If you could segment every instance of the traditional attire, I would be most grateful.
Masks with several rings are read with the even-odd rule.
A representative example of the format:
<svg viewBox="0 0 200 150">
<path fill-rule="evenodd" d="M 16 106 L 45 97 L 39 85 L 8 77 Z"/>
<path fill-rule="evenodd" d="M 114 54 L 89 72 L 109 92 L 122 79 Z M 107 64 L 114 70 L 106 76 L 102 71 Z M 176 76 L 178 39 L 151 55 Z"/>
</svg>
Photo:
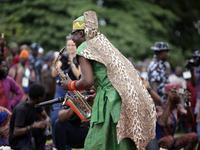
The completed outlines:
<svg viewBox="0 0 200 150">
<path fill-rule="evenodd" d="M 73 22 L 74 27 L 77 25 L 81 26 L 84 20 L 84 29 L 87 42 L 84 42 L 78 47 L 77 54 L 91 60 L 95 82 L 94 85 L 97 91 L 96 97 L 94 101 L 90 125 L 90 129 L 86 139 L 84 149 L 130 149 L 130 139 L 134 141 L 138 149 L 144 149 L 149 142 L 155 137 L 155 128 L 156 116 L 155 107 L 146 89 L 142 83 L 141 79 L 137 72 L 131 63 L 108 41 L 104 35 L 99 33 L 98 28 L 98 23 L 96 13 L 92 11 L 84 12 L 84 19 L 78 23 L 78 21 Z"/>
</svg>

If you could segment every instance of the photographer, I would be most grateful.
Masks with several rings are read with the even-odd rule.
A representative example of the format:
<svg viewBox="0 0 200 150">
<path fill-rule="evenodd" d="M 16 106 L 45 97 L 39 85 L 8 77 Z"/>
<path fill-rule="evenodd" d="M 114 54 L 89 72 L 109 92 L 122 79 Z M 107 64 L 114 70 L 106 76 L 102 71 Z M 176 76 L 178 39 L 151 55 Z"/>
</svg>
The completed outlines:
<svg viewBox="0 0 200 150">
<path fill-rule="evenodd" d="M 196 118 L 197 126 L 196 126 L 198 137 L 199 142 L 200 140 L 200 120 L 198 118 L 200 118 L 199 107 L 198 107 L 200 104 L 200 85 L 199 87 L 200 81 L 200 50 L 196 50 L 191 56 L 193 57 L 189 60 L 188 61 L 186 65 L 187 68 L 190 69 L 191 75 L 191 83 L 194 88 L 197 84 L 198 86 L 197 98 L 196 103 L 194 113 L 195 114 L 197 115 L 197 120 Z M 198 148 L 198 150 L 200 149 L 200 145 Z"/>
<path fill-rule="evenodd" d="M 46 130 L 50 125 L 50 119 L 47 115 L 43 108 L 34 108 L 35 105 L 43 101 L 45 90 L 44 86 L 40 84 L 35 83 L 30 86 L 29 91 L 29 95 L 28 99 L 19 104 L 15 107 L 12 115 L 10 120 L 10 124 L 9 141 L 11 148 L 15 150 L 22 150 L 20 149 L 27 150 L 31 150 L 31 147 L 36 150 L 44 150 L 46 141 L 46 137 L 48 134 L 48 130 Z M 37 124 L 33 122 L 38 121 Z M 33 140 L 34 137 L 34 142 Z"/>
<path fill-rule="evenodd" d="M 190 150 L 195 149 L 198 142 L 198 138 L 197 134 L 193 132 L 191 133 L 185 134 L 181 136 L 175 138 L 174 136 L 178 123 L 180 119 L 183 119 L 191 123 L 194 121 L 194 117 L 190 106 L 191 106 L 190 101 L 191 94 L 187 91 L 184 93 L 185 109 L 180 103 L 180 96 L 179 92 L 177 88 L 181 87 L 179 83 L 175 84 L 174 82 L 173 84 L 169 84 L 165 85 L 165 93 L 167 98 L 166 105 L 162 106 L 163 107 L 159 106 L 156 107 L 157 115 L 156 136 L 158 140 L 159 146 L 160 147 L 167 149 L 179 150 L 179 149 L 183 148 L 186 150 Z"/>
</svg>

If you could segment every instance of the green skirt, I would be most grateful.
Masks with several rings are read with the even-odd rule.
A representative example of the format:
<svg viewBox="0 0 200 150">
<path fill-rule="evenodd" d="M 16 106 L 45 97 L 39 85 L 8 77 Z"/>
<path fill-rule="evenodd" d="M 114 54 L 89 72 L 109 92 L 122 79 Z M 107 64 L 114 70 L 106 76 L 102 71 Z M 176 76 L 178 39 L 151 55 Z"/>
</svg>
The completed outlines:
<svg viewBox="0 0 200 150">
<path fill-rule="evenodd" d="M 111 116 L 109 107 L 107 102 L 105 112 L 105 122 L 101 123 L 96 123 L 98 124 L 92 123 L 90 124 L 90 128 L 84 144 L 84 150 L 136 150 L 136 147 L 134 143 L 131 139 L 127 138 L 123 139 L 118 145 L 117 140 L 116 127 L 117 123 L 113 123 Z"/>
</svg>

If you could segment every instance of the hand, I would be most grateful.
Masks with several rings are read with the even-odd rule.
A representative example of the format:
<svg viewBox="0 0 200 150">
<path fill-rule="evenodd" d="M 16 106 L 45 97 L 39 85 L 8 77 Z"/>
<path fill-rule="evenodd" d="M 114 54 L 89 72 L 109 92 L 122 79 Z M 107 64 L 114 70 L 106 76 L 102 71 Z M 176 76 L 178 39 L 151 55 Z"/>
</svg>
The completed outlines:
<svg viewBox="0 0 200 150">
<path fill-rule="evenodd" d="M 47 127 L 50 127 L 51 126 L 50 119 L 49 121 L 45 120 L 43 122 L 45 123 Z"/>
<path fill-rule="evenodd" d="M 68 60 L 68 64 L 70 65 L 73 65 L 73 57 L 70 53 Z"/>
<path fill-rule="evenodd" d="M 67 80 L 63 81 L 61 81 L 61 85 L 64 90 L 69 90 L 68 85 L 69 81 Z"/>
<path fill-rule="evenodd" d="M 179 97 L 180 98 L 178 91 L 175 87 L 169 92 L 168 101 L 168 102 L 172 103 L 173 102 L 175 98 Z"/>
<path fill-rule="evenodd" d="M 67 76 L 67 80 L 63 81 L 61 81 L 61 85 L 64 90 L 69 90 L 68 85 L 68 83 L 72 80 L 68 77 Z"/>
<path fill-rule="evenodd" d="M 148 91 L 150 88 L 148 85 L 147 80 L 148 79 L 145 80 L 141 75 L 141 79 L 143 84 Z"/>
<path fill-rule="evenodd" d="M 94 95 L 89 95 L 84 97 L 90 106 L 93 106 L 93 104 L 95 97 Z"/>
<path fill-rule="evenodd" d="M 40 121 L 40 122 L 33 124 L 32 128 L 39 129 L 37 128 L 44 129 L 47 125 L 44 121 Z"/>
<path fill-rule="evenodd" d="M 191 93 L 187 91 L 186 91 L 183 97 L 184 97 L 185 104 L 186 102 L 190 102 L 191 97 Z"/>
</svg>

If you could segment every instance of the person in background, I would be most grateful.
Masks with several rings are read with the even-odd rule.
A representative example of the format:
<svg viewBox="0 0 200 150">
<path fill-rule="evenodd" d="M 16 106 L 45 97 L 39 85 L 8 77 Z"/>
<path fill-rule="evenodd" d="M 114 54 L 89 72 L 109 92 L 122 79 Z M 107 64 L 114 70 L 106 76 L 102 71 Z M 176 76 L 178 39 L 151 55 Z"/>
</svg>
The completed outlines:
<svg viewBox="0 0 200 150">
<path fill-rule="evenodd" d="M 174 74 L 169 75 L 169 82 L 172 83 L 179 82 L 181 84 L 182 88 L 186 89 L 187 88 L 186 85 L 186 81 L 182 76 L 183 72 L 183 68 L 180 66 L 176 66 L 175 69 Z"/>
<path fill-rule="evenodd" d="M 151 87 L 162 99 L 164 103 L 165 98 L 164 89 L 164 84 L 165 84 L 169 83 L 168 76 L 167 72 L 166 71 L 165 61 L 167 61 L 169 56 L 169 53 L 170 49 L 167 43 L 161 42 L 155 42 L 155 46 L 154 46 L 150 48 L 155 51 L 155 54 L 153 59 L 150 63 L 147 69 L 148 75 L 148 79 Z"/>
<path fill-rule="evenodd" d="M 27 50 L 25 49 L 24 48 L 21 52 L 19 58 L 20 56 L 20 63 L 17 64 L 10 68 L 8 75 L 9 76 L 13 78 L 17 83 L 19 87 L 20 87 L 23 92 L 23 96 L 21 100 L 22 101 L 23 101 L 28 98 L 28 90 L 31 84 L 34 83 L 35 79 L 36 78 L 35 73 L 33 69 L 30 69 L 30 68 L 26 63 L 28 59 L 29 54 Z"/>
<path fill-rule="evenodd" d="M 6 61 L 2 58 L 0 56 L 0 93 L 1 97 L 0 102 L 0 106 L 7 108 L 9 111 L 13 111 L 12 110 L 20 101 L 22 99 L 23 93 L 19 86 L 18 85 L 14 80 L 14 79 L 8 76 L 7 77 L 7 73 L 8 67 L 7 69 Z M 11 98 L 10 94 L 12 91 L 15 95 L 11 100 Z"/>
<path fill-rule="evenodd" d="M 57 63 L 57 65 L 64 73 L 69 75 L 70 79 L 75 80 L 80 78 L 81 74 L 80 66 L 79 65 L 76 60 L 76 48 L 75 44 L 68 35 L 66 38 L 66 45 L 67 51 L 66 51 L 62 54 L 60 59 Z M 55 78 L 57 85 L 54 98 L 63 97 L 67 94 L 72 97 L 72 93 L 64 90 L 61 85 L 61 79 L 57 72 L 56 73 L 55 66 L 54 67 L 52 70 L 52 76 L 55 77 Z M 58 118 L 58 113 L 61 108 L 61 107 L 59 103 L 55 104 L 53 104 L 54 111 L 51 111 L 51 120 L 53 139 L 54 147 L 56 147 L 55 143 L 55 122 Z M 72 149 L 71 148 L 67 146 L 66 148 L 68 149 Z M 58 55 L 54 57 L 57 58 Z"/>
<path fill-rule="evenodd" d="M 43 108 L 34 108 L 36 104 L 37 104 L 43 101 L 45 91 L 45 87 L 43 85 L 36 83 L 35 83 L 30 86 L 29 91 L 29 97 L 24 101 L 15 107 L 10 120 L 10 124 L 9 141 L 11 148 L 11 149 L 18 150 L 22 150 L 20 149 L 26 150 L 30 150 L 35 147 L 35 150 L 44 150 L 46 141 L 46 131 L 47 127 L 50 127 L 50 119 Z M 34 142 L 33 140 L 34 137 Z"/>
<path fill-rule="evenodd" d="M 12 114 L 9 110 L 4 107 L 1 107 L 0 105 L 0 146 L 9 146 L 9 142 L 8 140 L 9 136 L 10 124 L 10 119 Z"/>
<path fill-rule="evenodd" d="M 151 96 L 152 100 L 154 101 L 155 105 L 163 106 L 162 100 L 159 95 L 150 88 L 147 82 L 147 80 L 146 80 L 142 77 L 141 77 L 143 85 L 145 86 Z M 147 144 L 146 150 L 159 150 L 159 147 L 157 138 L 156 137 L 150 142 L 149 142 L 148 146 Z"/>
<path fill-rule="evenodd" d="M 28 61 L 29 59 L 30 69 L 33 69 L 35 73 L 36 76 L 35 83 L 39 83 L 40 81 L 40 76 L 43 64 L 44 64 L 44 62 L 43 58 L 39 57 L 38 56 L 38 50 L 42 47 L 37 43 L 32 43 L 30 46 L 30 47 L 32 51 L 30 55 Z"/>
<path fill-rule="evenodd" d="M 197 100 L 198 87 L 199 85 L 197 84 L 194 88 L 192 85 L 190 79 L 186 79 L 187 85 L 186 84 L 187 88 L 187 89 L 191 94 L 191 98 L 190 103 L 191 101 L 191 107 L 192 111 L 194 114 L 194 122 L 191 124 L 190 124 L 186 122 L 185 125 L 188 131 L 186 132 L 190 132 L 194 131 L 196 132 L 197 123 L 196 122 L 196 118 L 198 113 L 198 109 L 197 108 L 195 109 L 196 102 Z M 200 140 L 200 135 L 199 137 L 199 142 Z M 197 132 L 198 134 L 198 131 Z"/>
<path fill-rule="evenodd" d="M 53 53 L 49 53 L 47 56 L 45 64 L 44 63 L 43 68 L 41 72 L 41 85 L 42 83 L 45 87 L 45 94 L 44 101 L 46 101 L 50 100 L 54 98 L 54 96 L 56 89 L 56 84 L 55 79 L 52 75 L 52 67 L 53 69 L 52 63 L 54 56 L 53 58 Z M 45 110 L 48 115 L 49 117 L 50 115 L 50 111 L 51 113 L 50 106 L 45 106 Z"/>
<path fill-rule="evenodd" d="M 163 107 L 159 106 L 156 107 L 157 115 L 156 138 L 157 136 L 158 142 L 160 147 L 167 149 L 179 150 L 179 149 L 183 148 L 186 150 L 195 150 L 196 146 L 198 142 L 198 136 L 195 132 L 185 134 L 175 138 L 174 136 L 179 120 L 182 119 L 191 123 L 195 120 L 194 119 L 193 113 L 191 109 L 191 105 L 190 101 L 191 95 L 187 90 L 184 95 L 185 105 L 185 109 L 180 103 L 180 97 L 179 93 L 177 89 L 181 87 L 180 83 L 174 83 L 172 84 L 166 84 L 165 87 L 165 92 L 167 100 L 165 105 Z"/>
<path fill-rule="evenodd" d="M 67 105 L 67 108 L 65 109 L 60 110 L 58 114 L 59 120 L 58 118 L 55 124 L 55 134 L 56 146 L 58 150 L 66 150 L 66 146 L 64 145 L 67 145 L 73 148 L 84 148 L 84 145 L 85 139 L 88 133 L 90 121 L 82 121 L 79 117 L 74 111 L 74 110 Z M 94 105 L 93 104 L 93 101 L 95 97 L 94 95 L 83 95 L 87 97 L 87 101 L 90 106 Z"/>
</svg>

